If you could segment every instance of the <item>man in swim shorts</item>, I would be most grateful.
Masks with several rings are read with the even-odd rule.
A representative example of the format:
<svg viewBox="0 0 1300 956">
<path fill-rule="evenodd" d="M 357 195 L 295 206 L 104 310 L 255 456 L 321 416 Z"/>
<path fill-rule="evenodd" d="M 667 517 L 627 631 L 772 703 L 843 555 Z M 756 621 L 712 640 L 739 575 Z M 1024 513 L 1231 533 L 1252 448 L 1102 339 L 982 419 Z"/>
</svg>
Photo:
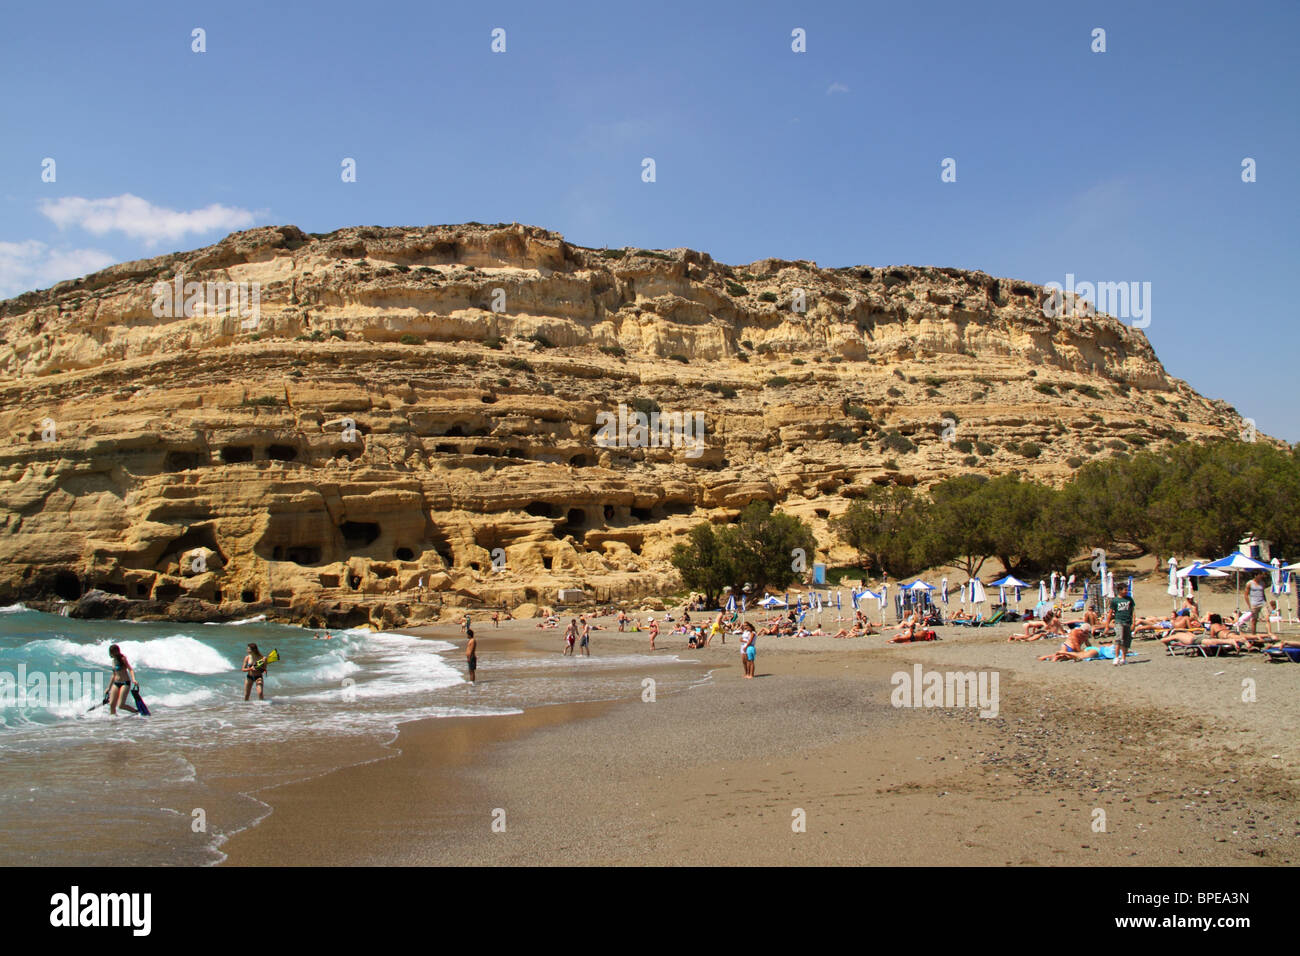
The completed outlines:
<svg viewBox="0 0 1300 956">
<path fill-rule="evenodd" d="M 476 640 L 472 628 L 467 626 L 466 631 L 468 638 L 465 650 L 466 656 L 469 682 L 474 683 L 476 680 L 476 666 L 477 662 L 476 651 Z"/>
</svg>

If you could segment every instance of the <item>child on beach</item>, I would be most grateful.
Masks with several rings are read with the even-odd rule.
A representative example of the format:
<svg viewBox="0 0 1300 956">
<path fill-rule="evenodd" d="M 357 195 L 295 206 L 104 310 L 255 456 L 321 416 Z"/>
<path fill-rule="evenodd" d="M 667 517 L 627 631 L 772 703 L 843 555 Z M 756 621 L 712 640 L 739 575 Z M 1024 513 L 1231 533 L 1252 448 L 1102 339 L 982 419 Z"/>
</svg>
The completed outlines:
<svg viewBox="0 0 1300 956">
<path fill-rule="evenodd" d="M 752 679 L 754 675 L 757 635 L 752 624 L 747 622 L 742 626 L 741 635 L 741 646 L 743 675 L 745 679 Z"/>
</svg>

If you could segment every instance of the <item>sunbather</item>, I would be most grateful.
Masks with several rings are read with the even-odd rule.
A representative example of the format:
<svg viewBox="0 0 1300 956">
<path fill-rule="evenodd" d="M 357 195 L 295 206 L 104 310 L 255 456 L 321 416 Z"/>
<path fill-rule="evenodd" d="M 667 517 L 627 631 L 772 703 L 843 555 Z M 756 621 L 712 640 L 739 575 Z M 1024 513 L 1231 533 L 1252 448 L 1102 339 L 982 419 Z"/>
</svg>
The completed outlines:
<svg viewBox="0 0 1300 956">
<path fill-rule="evenodd" d="M 1065 636 L 1067 632 L 1060 620 L 1053 612 L 1048 612 L 1042 621 L 1029 621 L 1025 623 L 1025 631 L 1008 637 L 1008 642 L 1021 641 L 1033 641 L 1052 636 Z"/>
</svg>

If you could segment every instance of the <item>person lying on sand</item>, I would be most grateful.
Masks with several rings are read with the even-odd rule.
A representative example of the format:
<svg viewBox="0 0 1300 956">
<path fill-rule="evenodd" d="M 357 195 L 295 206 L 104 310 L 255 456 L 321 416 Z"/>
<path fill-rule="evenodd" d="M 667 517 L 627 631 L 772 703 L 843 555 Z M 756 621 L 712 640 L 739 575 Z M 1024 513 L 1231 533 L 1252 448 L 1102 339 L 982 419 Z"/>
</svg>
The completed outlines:
<svg viewBox="0 0 1300 956">
<path fill-rule="evenodd" d="M 870 623 L 859 622 L 848 628 L 843 628 L 835 634 L 830 636 L 837 639 L 850 638 L 868 636 L 875 633 Z"/>
<path fill-rule="evenodd" d="M 950 622 L 963 621 L 968 621 L 973 620 L 973 616 L 964 609 L 959 610 L 950 617 Z"/>
<path fill-rule="evenodd" d="M 1097 647 L 1087 647 L 1080 651 L 1059 650 L 1052 654 L 1040 656 L 1037 660 L 1051 662 L 1078 661 L 1094 659 L 1115 660 L 1115 649 L 1113 643 Z"/>
<path fill-rule="evenodd" d="M 1026 622 L 1025 632 L 1018 634 L 1014 634 L 1008 637 L 1008 642 L 1021 641 L 1033 641 L 1055 636 L 1065 636 L 1067 632 L 1060 620 L 1053 612 L 1048 612 L 1042 622 Z"/>
</svg>

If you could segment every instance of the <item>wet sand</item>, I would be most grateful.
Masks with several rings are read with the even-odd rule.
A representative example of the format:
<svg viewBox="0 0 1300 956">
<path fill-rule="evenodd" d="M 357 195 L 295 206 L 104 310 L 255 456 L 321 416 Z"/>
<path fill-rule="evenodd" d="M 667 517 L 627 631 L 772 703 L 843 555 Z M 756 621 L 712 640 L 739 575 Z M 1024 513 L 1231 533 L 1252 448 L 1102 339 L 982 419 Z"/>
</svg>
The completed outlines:
<svg viewBox="0 0 1300 956">
<path fill-rule="evenodd" d="M 1041 864 L 1066 863 L 1207 865 L 1288 864 L 1300 859 L 1300 784 L 1293 728 L 1300 725 L 1300 667 L 1266 664 L 1258 655 L 1222 660 L 1168 658 L 1157 641 L 1137 643 L 1142 663 L 1038 663 L 1045 642 L 1007 644 L 1008 627 L 980 630 L 942 628 L 943 642 L 886 647 L 882 639 L 761 639 L 757 680 L 742 680 L 735 640 L 697 652 L 683 650 L 684 637 L 663 635 L 658 645 L 713 668 L 710 682 L 656 699 L 530 708 L 523 715 L 422 721 L 404 725 L 389 758 L 257 793 L 273 810 L 268 819 L 225 845 L 229 865 L 292 864 L 430 865 L 435 864 Z M 995 670 L 1000 677 L 998 715 L 985 719 L 969 708 L 894 708 L 891 677 L 917 663 L 927 670 Z M 497 630 L 480 622 L 480 703 L 489 699 L 493 654 L 560 651 L 560 635 L 513 621 Z M 648 635 L 597 631 L 592 651 L 648 652 Z M 422 631 L 460 642 L 454 624 Z"/>
</svg>

